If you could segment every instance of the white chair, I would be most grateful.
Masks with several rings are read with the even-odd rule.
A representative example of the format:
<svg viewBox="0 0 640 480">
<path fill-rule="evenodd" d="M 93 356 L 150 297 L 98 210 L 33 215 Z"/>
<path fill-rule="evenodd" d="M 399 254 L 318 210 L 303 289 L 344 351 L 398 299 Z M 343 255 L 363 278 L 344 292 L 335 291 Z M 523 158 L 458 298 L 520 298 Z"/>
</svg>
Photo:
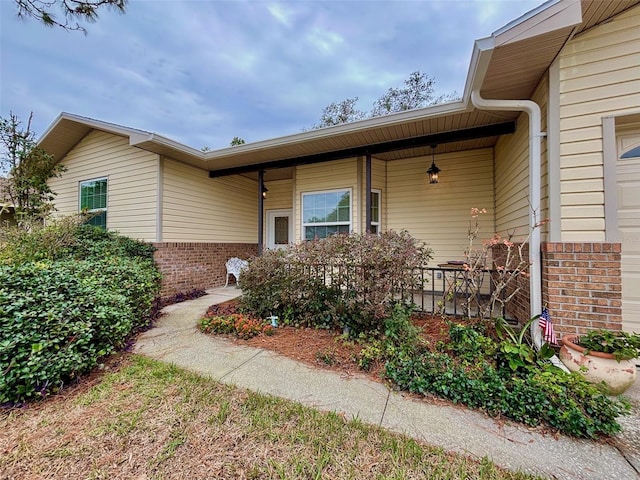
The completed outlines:
<svg viewBox="0 0 640 480">
<path fill-rule="evenodd" d="M 230 275 L 234 275 L 237 284 L 239 280 L 240 276 L 242 270 L 248 267 L 248 261 L 241 259 L 237 257 L 231 257 L 226 263 L 226 271 L 227 269 L 225 288 L 228 286 L 229 278 Z"/>
</svg>

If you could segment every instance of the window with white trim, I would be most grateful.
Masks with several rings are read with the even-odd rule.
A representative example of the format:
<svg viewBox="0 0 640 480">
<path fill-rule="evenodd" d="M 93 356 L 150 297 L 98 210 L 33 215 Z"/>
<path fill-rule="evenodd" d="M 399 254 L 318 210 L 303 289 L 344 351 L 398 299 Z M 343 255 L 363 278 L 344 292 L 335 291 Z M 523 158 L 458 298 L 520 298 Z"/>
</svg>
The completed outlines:
<svg viewBox="0 0 640 480">
<path fill-rule="evenodd" d="M 370 232 L 375 234 L 380 233 L 381 217 L 381 190 L 372 190 L 370 199 L 371 203 L 371 227 Z"/>
<path fill-rule="evenodd" d="M 303 240 L 321 239 L 339 233 L 349 233 L 351 230 L 351 190 L 334 190 L 330 191 L 305 193 L 302 194 L 302 218 Z"/>
<path fill-rule="evenodd" d="M 80 182 L 79 193 L 79 201 L 80 211 L 84 211 L 93 214 L 87 223 L 96 226 L 106 229 L 107 223 L 107 178 L 100 178 L 92 180 Z"/>
</svg>

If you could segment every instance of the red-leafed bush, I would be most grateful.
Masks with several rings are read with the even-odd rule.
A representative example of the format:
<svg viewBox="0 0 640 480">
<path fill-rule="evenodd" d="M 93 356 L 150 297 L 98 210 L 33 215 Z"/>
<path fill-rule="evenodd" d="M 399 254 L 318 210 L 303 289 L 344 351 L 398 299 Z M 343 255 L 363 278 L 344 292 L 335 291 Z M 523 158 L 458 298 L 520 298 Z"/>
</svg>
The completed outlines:
<svg viewBox="0 0 640 480">
<path fill-rule="evenodd" d="M 431 250 L 406 232 L 389 231 L 382 234 L 362 234 L 336 235 L 325 239 L 306 242 L 290 246 L 287 250 L 267 251 L 262 256 L 250 260 L 248 270 L 243 271 L 240 282 L 243 293 L 241 305 L 244 310 L 262 319 L 276 314 L 286 324 L 327 328 L 339 328 L 348 327 L 354 332 L 377 330 L 383 328 L 383 320 L 389 316 L 395 303 L 401 299 L 402 294 L 416 287 L 421 280 L 419 268 L 426 266 L 431 257 Z"/>
</svg>

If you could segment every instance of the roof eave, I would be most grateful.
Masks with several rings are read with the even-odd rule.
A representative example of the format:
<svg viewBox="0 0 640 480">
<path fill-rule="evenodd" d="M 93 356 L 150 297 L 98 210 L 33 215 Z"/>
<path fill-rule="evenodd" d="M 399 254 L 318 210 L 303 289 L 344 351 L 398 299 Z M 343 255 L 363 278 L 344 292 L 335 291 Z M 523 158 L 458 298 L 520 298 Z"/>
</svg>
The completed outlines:
<svg viewBox="0 0 640 480">
<path fill-rule="evenodd" d="M 437 105 L 404 111 L 343 124 L 316 129 L 299 133 L 251 143 L 229 147 L 205 153 L 205 161 L 210 162 L 222 157 L 246 155 L 250 153 L 283 147 L 289 145 L 298 144 L 341 135 L 345 135 L 374 128 L 381 128 L 409 122 L 419 119 L 424 119 L 442 115 L 465 112 L 468 108 L 468 103 L 461 101 L 455 101 Z"/>
</svg>

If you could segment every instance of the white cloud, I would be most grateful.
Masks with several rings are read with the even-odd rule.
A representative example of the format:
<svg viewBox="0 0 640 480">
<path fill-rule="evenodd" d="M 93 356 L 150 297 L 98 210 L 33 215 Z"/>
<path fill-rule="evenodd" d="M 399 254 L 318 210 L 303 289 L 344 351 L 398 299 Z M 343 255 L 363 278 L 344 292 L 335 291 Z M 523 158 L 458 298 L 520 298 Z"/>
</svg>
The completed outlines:
<svg viewBox="0 0 640 480">
<path fill-rule="evenodd" d="M 205 2 L 196 0 L 150 1 L 129 3 L 124 16 L 105 10 L 96 23 L 87 25 L 88 36 L 46 28 L 34 21 L 21 22 L 15 19 L 13 0 L 0 3 L 0 114 L 35 111 L 35 130 L 41 134 L 62 110 L 160 133 L 197 148 L 207 144 L 212 148 L 225 147 L 235 134 L 251 141 L 298 132 L 316 123 L 324 106 L 331 102 L 359 95 L 361 109 L 369 110 L 373 101 L 391 87 L 399 87 L 411 71 L 420 70 L 435 78 L 439 94 L 462 89 L 467 72 L 473 40 L 487 35 L 543 1 L 527 0 L 420 0 L 400 2 L 359 1 Z"/>
<path fill-rule="evenodd" d="M 269 12 L 277 21 L 286 26 L 290 26 L 290 23 L 292 12 L 288 9 L 282 4 L 271 4 L 267 6 Z"/>
<path fill-rule="evenodd" d="M 318 28 L 315 28 L 307 34 L 306 38 L 311 45 L 317 50 L 324 54 L 329 54 L 334 52 L 344 43 L 344 39 L 338 34 L 327 30 L 323 30 Z"/>
</svg>

